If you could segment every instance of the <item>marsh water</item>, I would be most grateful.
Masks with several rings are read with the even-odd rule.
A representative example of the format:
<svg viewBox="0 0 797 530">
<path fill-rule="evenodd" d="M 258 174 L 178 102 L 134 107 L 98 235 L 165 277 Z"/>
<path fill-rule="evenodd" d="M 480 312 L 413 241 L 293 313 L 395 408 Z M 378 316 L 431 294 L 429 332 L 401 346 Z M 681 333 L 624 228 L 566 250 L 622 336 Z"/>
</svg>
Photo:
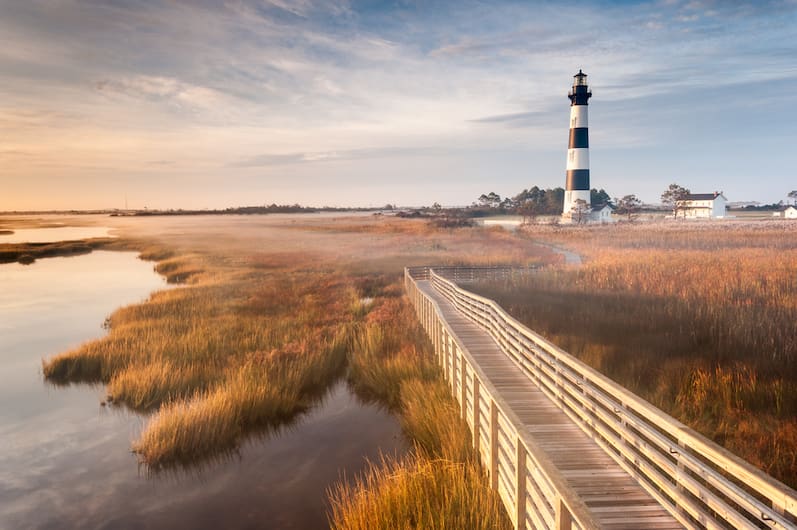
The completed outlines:
<svg viewBox="0 0 797 530">
<path fill-rule="evenodd" d="M 0 233 L 0 244 L 5 243 L 49 243 L 63 241 L 69 241 L 93 238 L 111 237 L 110 229 L 105 227 L 85 226 L 87 227 L 61 226 L 55 226 L 47 228 L 17 228 L 9 233 Z"/>
<path fill-rule="evenodd" d="M 0 529 L 37 528 L 147 528 L 324 528 L 327 524 L 326 489 L 344 475 L 350 478 L 365 467 L 366 459 L 378 460 L 380 453 L 402 453 L 408 449 L 396 419 L 377 407 L 360 402 L 340 381 L 317 406 L 277 433 L 248 440 L 233 457 L 195 469 L 188 469 L 166 475 L 148 475 L 128 449 L 148 419 L 119 407 L 102 407 L 103 386 L 75 385 L 59 388 L 43 382 L 40 360 L 103 335 L 102 322 L 117 307 L 145 299 L 149 293 L 166 285 L 148 263 L 138 260 L 134 253 L 101 251 L 79 257 L 42 259 L 26 266 L 16 264 L 0 265 Z"/>
</svg>

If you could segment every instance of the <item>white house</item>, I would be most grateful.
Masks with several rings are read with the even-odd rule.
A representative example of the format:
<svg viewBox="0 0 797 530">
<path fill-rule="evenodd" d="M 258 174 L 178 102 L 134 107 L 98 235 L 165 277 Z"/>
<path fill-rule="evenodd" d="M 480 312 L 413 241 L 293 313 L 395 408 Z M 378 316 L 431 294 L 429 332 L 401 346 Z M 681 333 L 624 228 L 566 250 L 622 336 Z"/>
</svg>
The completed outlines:
<svg viewBox="0 0 797 530">
<path fill-rule="evenodd" d="M 784 210 L 783 214 L 784 218 L 791 219 L 797 219 L 797 209 L 793 206 L 789 206 Z"/>
<path fill-rule="evenodd" d="M 609 223 L 614 222 L 613 213 L 613 209 L 608 203 L 603 205 L 599 205 L 592 209 L 590 216 L 590 222 L 597 223 Z"/>
<path fill-rule="evenodd" d="M 678 212 L 686 218 L 724 218 L 726 214 L 726 209 L 727 201 L 722 192 L 716 192 L 704 194 L 689 194 L 684 199 L 676 201 L 676 208 Z"/>
</svg>

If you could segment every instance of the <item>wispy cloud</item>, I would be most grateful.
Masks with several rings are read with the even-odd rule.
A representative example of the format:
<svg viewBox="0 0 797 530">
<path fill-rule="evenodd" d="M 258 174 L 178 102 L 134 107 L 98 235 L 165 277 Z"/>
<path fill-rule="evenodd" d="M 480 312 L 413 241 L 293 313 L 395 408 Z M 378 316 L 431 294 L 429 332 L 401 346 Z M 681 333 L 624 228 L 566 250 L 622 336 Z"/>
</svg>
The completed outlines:
<svg viewBox="0 0 797 530">
<path fill-rule="evenodd" d="M 549 125 L 552 118 L 557 114 L 562 113 L 542 112 L 521 112 L 488 116 L 467 120 L 473 123 L 496 124 L 502 124 L 519 127 L 528 126 L 532 126 Z"/>
<path fill-rule="evenodd" d="M 95 83 L 96 89 L 101 93 L 114 95 L 121 94 L 134 98 L 165 102 L 175 104 L 208 109 L 215 106 L 228 103 L 226 95 L 214 89 L 182 82 L 175 78 L 152 76 L 134 76 L 136 77 L 113 80 L 103 80 Z"/>
<path fill-rule="evenodd" d="M 447 148 L 423 147 L 381 147 L 379 148 L 369 148 L 335 151 L 286 153 L 280 154 L 262 154 L 236 161 L 230 164 L 231 167 L 263 167 L 298 164 L 325 162 L 378 159 L 425 156 L 446 156 L 454 154 L 459 149 Z"/>
</svg>

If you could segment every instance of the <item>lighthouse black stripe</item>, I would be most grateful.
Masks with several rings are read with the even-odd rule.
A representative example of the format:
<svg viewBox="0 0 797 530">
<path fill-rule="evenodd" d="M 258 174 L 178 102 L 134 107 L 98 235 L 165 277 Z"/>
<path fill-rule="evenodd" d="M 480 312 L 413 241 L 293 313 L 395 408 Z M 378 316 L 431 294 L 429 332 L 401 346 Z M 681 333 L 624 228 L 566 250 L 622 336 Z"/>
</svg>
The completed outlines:
<svg viewBox="0 0 797 530">
<path fill-rule="evenodd" d="M 572 170 L 567 170 L 566 185 L 566 190 L 589 190 L 589 169 L 576 169 Z"/>
<path fill-rule="evenodd" d="M 569 148 L 588 148 L 588 128 L 584 127 L 579 128 L 571 128 L 570 131 L 569 144 Z"/>
</svg>

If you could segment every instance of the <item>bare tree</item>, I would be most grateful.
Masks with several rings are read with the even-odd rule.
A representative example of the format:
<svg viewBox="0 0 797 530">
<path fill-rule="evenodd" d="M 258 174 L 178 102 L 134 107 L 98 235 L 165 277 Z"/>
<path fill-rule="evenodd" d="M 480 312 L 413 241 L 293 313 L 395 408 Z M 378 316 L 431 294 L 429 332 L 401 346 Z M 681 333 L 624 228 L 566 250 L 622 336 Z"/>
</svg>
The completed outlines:
<svg viewBox="0 0 797 530">
<path fill-rule="evenodd" d="M 628 221 L 633 221 L 641 210 L 642 202 L 633 194 L 631 194 L 615 200 L 616 204 L 616 213 L 619 215 L 626 215 Z"/>
<path fill-rule="evenodd" d="M 582 224 L 586 222 L 588 215 L 590 211 L 590 207 L 588 203 L 583 199 L 575 200 L 571 210 L 571 219 L 578 224 Z"/>
<path fill-rule="evenodd" d="M 674 218 L 677 218 L 678 211 L 681 209 L 681 202 L 691 193 L 689 189 L 683 187 L 673 182 L 664 193 L 662 193 L 661 198 L 662 204 L 672 207 Z"/>
<path fill-rule="evenodd" d="M 787 196 L 793 200 L 793 204 L 796 205 L 797 205 L 797 190 L 793 190 L 789 192 Z"/>
</svg>

